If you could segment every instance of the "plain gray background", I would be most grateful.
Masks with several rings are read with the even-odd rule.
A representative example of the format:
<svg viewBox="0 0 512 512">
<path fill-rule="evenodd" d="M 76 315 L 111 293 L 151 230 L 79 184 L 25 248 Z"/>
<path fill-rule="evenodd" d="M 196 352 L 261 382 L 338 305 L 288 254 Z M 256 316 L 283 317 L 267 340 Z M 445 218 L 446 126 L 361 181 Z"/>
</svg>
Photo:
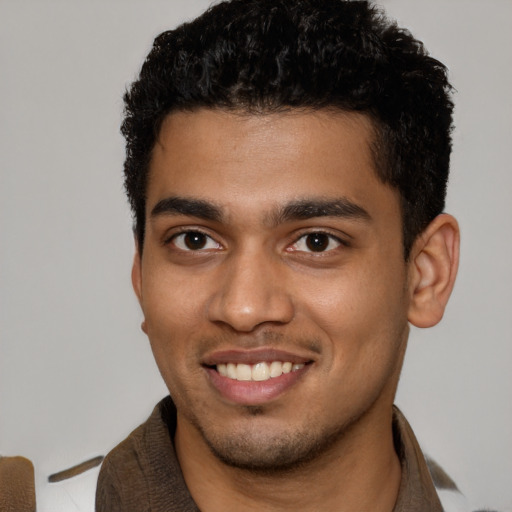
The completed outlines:
<svg viewBox="0 0 512 512">
<path fill-rule="evenodd" d="M 132 253 L 131 220 L 122 189 L 123 140 L 119 134 L 123 90 L 135 76 L 156 34 L 202 12 L 209 0 L 88 0 L 0 0 L 0 454 L 22 454 L 34 460 L 37 470 L 52 473 L 110 449 L 142 421 L 166 392 L 140 328 L 141 316 L 129 283 Z M 462 231 L 462 257 L 458 282 L 442 325 L 426 331 L 413 330 L 397 401 L 409 419 L 423 447 L 451 474 L 474 508 L 484 505 L 512 511 L 512 257 L 511 144 L 512 92 L 512 2 L 508 0 L 382 0 L 389 13 L 424 42 L 432 54 L 447 64 L 457 91 L 453 163 L 447 210 L 458 217 Z"/>
</svg>

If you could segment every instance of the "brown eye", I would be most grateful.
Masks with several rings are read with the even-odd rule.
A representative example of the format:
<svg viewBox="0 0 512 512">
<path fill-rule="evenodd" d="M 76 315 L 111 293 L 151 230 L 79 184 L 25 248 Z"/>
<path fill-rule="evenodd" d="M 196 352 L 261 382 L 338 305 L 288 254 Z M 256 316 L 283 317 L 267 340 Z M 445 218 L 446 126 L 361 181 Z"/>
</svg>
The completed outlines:
<svg viewBox="0 0 512 512">
<path fill-rule="evenodd" d="M 336 249 L 341 245 L 344 245 L 343 241 L 336 237 L 328 233 L 320 232 L 313 232 L 302 235 L 288 250 L 310 253 L 318 253 L 327 252 Z"/>
<path fill-rule="evenodd" d="M 177 248 L 186 251 L 195 251 L 213 249 L 219 249 L 222 247 L 218 243 L 209 236 L 199 231 L 188 231 L 179 234 L 173 237 L 172 242 Z"/>
<path fill-rule="evenodd" d="M 320 252 L 324 251 L 328 248 L 330 241 L 330 237 L 323 233 L 313 233 L 306 236 L 305 242 L 308 249 L 315 252 Z"/>
<path fill-rule="evenodd" d="M 207 239 L 205 235 L 201 233 L 197 232 L 192 232 L 184 234 L 184 243 L 188 249 L 193 250 L 203 249 L 206 244 Z"/>
</svg>

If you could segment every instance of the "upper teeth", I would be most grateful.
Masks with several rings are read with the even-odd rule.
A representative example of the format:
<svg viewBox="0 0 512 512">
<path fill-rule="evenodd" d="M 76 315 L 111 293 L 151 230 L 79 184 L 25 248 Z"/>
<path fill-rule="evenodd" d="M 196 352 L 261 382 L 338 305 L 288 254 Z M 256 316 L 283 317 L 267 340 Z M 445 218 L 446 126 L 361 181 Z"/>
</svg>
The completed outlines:
<svg viewBox="0 0 512 512">
<path fill-rule="evenodd" d="M 220 375 L 231 379 L 243 381 L 263 381 L 280 376 L 287 373 L 301 369 L 305 364 L 299 363 L 294 364 L 290 362 L 273 361 L 272 363 L 262 362 L 253 365 L 229 363 L 225 364 L 218 364 L 216 367 Z"/>
</svg>

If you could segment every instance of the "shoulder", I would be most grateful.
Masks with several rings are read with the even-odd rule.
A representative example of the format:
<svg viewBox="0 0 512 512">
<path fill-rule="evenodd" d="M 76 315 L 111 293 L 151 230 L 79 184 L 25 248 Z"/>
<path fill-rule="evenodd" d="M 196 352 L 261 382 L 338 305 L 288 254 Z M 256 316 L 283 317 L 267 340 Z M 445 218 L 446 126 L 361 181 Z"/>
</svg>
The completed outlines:
<svg viewBox="0 0 512 512">
<path fill-rule="evenodd" d="M 141 464 L 140 459 L 143 455 L 143 451 L 142 447 L 144 435 L 145 425 L 142 425 L 136 429 L 124 440 L 111 450 L 105 458 L 98 476 L 96 496 L 96 506 L 98 510 L 122 510 L 123 495 L 124 497 L 123 489 L 129 488 L 138 494 L 137 488 L 144 482 L 143 473 L 142 475 L 144 463 Z"/>
<path fill-rule="evenodd" d="M 98 512 L 106 511 L 110 512 L 131 510 L 135 510 L 134 504 L 137 504 L 137 510 L 141 511 L 141 507 L 147 506 L 154 492 L 154 481 L 160 479 L 165 471 L 163 467 L 172 462 L 171 455 L 173 449 L 167 424 L 163 418 L 171 402 L 169 397 L 157 404 L 149 418 L 111 451 L 104 459 L 98 479 L 96 495 L 96 508 Z"/>
</svg>

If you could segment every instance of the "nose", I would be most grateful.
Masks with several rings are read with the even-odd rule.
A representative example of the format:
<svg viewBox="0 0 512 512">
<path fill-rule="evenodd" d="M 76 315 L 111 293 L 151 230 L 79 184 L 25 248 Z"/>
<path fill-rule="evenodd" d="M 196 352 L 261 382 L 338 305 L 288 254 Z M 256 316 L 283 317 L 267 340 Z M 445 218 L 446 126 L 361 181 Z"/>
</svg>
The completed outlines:
<svg viewBox="0 0 512 512">
<path fill-rule="evenodd" d="M 285 324 L 291 321 L 294 315 L 294 306 L 286 285 L 286 278 L 278 262 L 254 252 L 232 258 L 224 263 L 216 290 L 209 304 L 209 320 L 213 322 L 220 322 L 228 325 L 233 329 L 240 332 L 250 332 L 264 324 Z"/>
</svg>

